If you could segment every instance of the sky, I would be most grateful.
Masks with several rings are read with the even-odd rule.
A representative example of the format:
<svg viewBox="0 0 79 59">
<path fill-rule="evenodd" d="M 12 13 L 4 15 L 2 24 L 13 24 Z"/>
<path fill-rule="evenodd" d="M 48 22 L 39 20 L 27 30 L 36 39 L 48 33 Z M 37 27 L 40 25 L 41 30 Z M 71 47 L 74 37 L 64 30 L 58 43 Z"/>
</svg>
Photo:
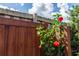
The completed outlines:
<svg viewBox="0 0 79 59">
<path fill-rule="evenodd" d="M 54 18 L 51 16 L 56 13 L 58 13 L 62 14 L 65 19 L 64 21 L 67 21 L 66 17 L 69 15 L 64 12 L 68 10 L 68 9 L 72 9 L 72 6 L 75 5 L 75 3 L 4 3 L 0 3 L 0 8 L 9 9 L 15 11 L 19 11 L 20 12 L 32 14 L 35 13 L 40 16 L 48 18 L 52 18 L 50 19 Z M 76 5 L 77 4 L 78 4 L 77 2 Z"/>
</svg>

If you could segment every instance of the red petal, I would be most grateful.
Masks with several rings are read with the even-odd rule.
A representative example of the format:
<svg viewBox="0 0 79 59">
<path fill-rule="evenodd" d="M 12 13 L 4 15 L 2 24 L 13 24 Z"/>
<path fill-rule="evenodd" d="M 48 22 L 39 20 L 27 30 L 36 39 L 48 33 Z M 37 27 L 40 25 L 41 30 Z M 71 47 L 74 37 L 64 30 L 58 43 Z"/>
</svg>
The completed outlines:
<svg viewBox="0 0 79 59">
<path fill-rule="evenodd" d="M 63 18 L 64 17 L 59 16 L 58 19 L 59 22 L 62 22 Z"/>
</svg>

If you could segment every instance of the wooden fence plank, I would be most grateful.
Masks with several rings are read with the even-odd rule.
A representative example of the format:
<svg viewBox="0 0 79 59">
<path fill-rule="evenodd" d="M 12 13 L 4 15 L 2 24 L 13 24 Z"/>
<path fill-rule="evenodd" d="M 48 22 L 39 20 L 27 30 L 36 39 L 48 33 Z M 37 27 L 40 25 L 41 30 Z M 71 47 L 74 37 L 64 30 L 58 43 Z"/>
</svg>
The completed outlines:
<svg viewBox="0 0 79 59">
<path fill-rule="evenodd" d="M 17 41 L 18 45 L 17 43 L 18 50 L 17 51 L 19 56 L 20 54 L 20 56 L 24 55 L 24 38 L 25 40 L 24 35 L 24 29 L 26 28 L 21 27 L 17 27 L 19 28 L 18 32 L 19 30 L 18 34 L 19 36 Z"/>
<path fill-rule="evenodd" d="M 7 52 L 8 50 L 7 55 L 15 55 L 16 51 L 15 53 L 15 26 L 9 26 L 9 27 L 8 31 L 9 29 L 8 37 L 8 47 Z"/>
<path fill-rule="evenodd" d="M 0 55 L 4 55 L 4 47 L 5 49 L 4 44 L 4 36 L 5 38 L 4 33 L 5 35 L 4 31 L 5 33 L 4 25 L 0 25 Z"/>
<path fill-rule="evenodd" d="M 7 53 L 8 51 L 8 36 L 9 30 L 9 26 L 5 25 L 4 24 L 5 29 L 4 27 L 5 31 L 4 37 L 5 35 L 4 40 L 4 54 L 5 56 L 9 54 Z"/>
<path fill-rule="evenodd" d="M 27 51 L 28 53 L 28 27 L 26 27 L 25 29 L 25 33 L 24 37 L 25 35 L 24 46 L 24 56 L 27 56 L 28 55 Z"/>
<path fill-rule="evenodd" d="M 31 55 L 32 57 L 32 48 L 33 50 L 32 43 L 32 32 L 31 34 L 32 30 L 32 28 L 31 30 L 29 26 L 28 29 L 28 36 L 27 34 L 28 38 L 28 47 L 27 45 L 28 51 L 28 55 Z M 29 45 L 29 43 L 30 43 L 30 44 Z"/>
</svg>

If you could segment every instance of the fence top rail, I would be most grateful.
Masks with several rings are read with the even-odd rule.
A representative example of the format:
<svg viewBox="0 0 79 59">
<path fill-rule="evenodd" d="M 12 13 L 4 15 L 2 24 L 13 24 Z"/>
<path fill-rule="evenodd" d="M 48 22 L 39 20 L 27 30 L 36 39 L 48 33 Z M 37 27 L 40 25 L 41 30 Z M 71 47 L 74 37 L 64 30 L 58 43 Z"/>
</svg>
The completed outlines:
<svg viewBox="0 0 79 59">
<path fill-rule="evenodd" d="M 0 17 L 0 25 L 6 25 L 13 26 L 17 26 L 30 27 L 36 27 L 36 23 L 23 21 L 21 20 L 17 21 L 19 20 L 5 18 Z"/>
<path fill-rule="evenodd" d="M 16 11 L 14 11 L 7 9 L 0 8 L 0 15 L 3 14 L 3 15 L 7 15 L 12 16 L 19 17 L 27 19 L 29 19 L 33 20 L 33 15 L 32 14 L 24 13 Z M 51 19 L 43 17 L 36 15 L 37 19 L 37 21 L 49 22 L 53 21 Z"/>
</svg>

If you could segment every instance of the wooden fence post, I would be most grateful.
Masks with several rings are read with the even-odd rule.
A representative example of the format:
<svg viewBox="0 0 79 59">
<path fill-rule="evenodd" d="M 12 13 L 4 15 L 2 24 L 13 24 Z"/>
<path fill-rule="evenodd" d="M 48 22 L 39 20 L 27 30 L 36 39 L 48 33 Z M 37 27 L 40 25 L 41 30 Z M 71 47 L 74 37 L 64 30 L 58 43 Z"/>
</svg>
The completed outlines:
<svg viewBox="0 0 79 59">
<path fill-rule="evenodd" d="M 72 55 L 71 52 L 71 48 L 70 35 L 70 31 L 69 27 L 65 26 L 64 27 L 65 39 L 65 55 L 67 56 L 71 56 Z"/>
<path fill-rule="evenodd" d="M 35 13 L 33 13 L 33 22 L 36 22 L 37 24 L 37 14 Z"/>
</svg>

